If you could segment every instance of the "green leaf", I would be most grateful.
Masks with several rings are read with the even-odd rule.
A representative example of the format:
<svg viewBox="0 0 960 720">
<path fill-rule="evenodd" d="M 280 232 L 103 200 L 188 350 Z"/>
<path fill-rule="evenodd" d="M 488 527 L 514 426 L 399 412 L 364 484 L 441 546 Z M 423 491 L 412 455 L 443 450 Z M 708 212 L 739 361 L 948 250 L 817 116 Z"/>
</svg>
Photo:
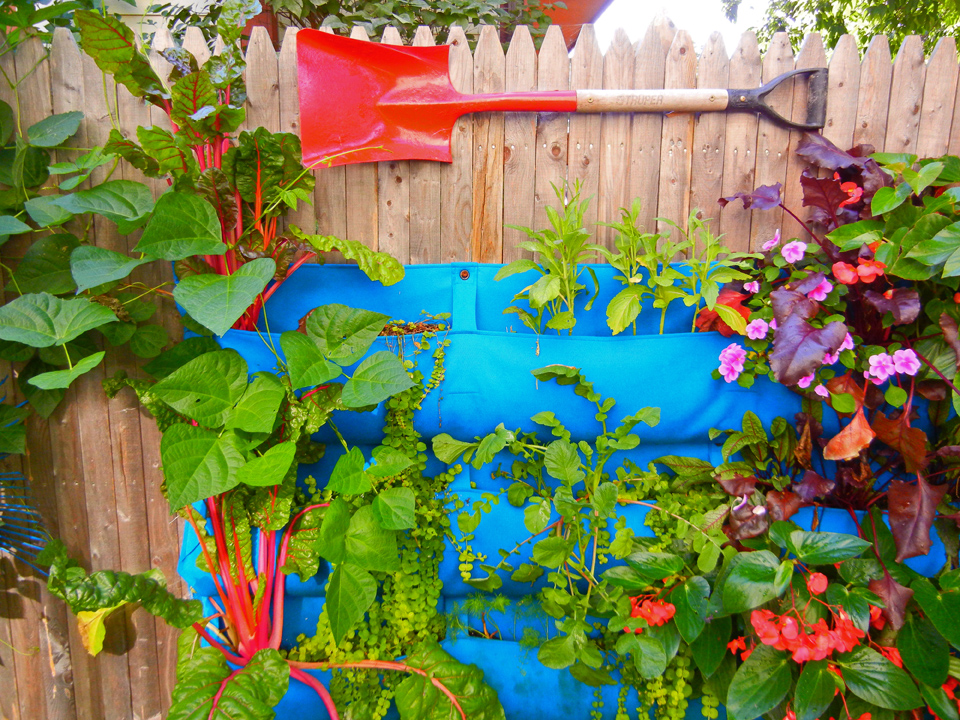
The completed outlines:
<svg viewBox="0 0 960 720">
<path fill-rule="evenodd" d="M 33 228 L 17 218 L 11 215 L 0 215 L 0 236 L 4 236 L 15 235 L 24 233 L 33 232 Z"/>
<path fill-rule="evenodd" d="M 916 686 L 907 673 L 869 647 L 862 646 L 837 658 L 836 663 L 840 668 L 848 689 L 863 700 L 883 708 L 894 710 L 909 710 L 922 706 L 923 702 Z"/>
<path fill-rule="evenodd" d="M 39 348 L 65 344 L 87 331 L 117 320 L 115 314 L 105 307 L 82 298 L 63 300 L 45 292 L 20 296 L 0 308 L 0 339 L 18 342 Z"/>
<path fill-rule="evenodd" d="M 331 304 L 318 307 L 311 312 L 306 323 L 306 332 L 315 342 L 321 353 L 326 357 L 344 366 L 352 365 L 361 359 L 390 319 L 388 315 L 352 308 L 338 304 Z"/>
<path fill-rule="evenodd" d="M 921 683 L 920 688 L 921 696 L 935 716 L 942 720 L 958 720 L 960 715 L 956 701 L 951 699 L 939 685 L 934 687 Z"/>
<path fill-rule="evenodd" d="M 772 710 L 780 703 L 790 690 L 793 680 L 789 663 L 789 655 L 766 645 L 758 645 L 748 659 L 738 669 L 729 688 L 727 698 L 727 711 L 732 720 L 752 720 Z"/>
<path fill-rule="evenodd" d="M 374 517 L 382 528 L 389 530 L 404 530 L 416 527 L 415 514 L 415 496 L 412 489 L 405 487 L 398 487 L 385 489 L 377 495 L 372 504 Z"/>
<path fill-rule="evenodd" d="M 745 334 L 746 330 L 746 320 L 741 313 L 733 308 L 721 303 L 717 303 L 713 308 L 718 314 L 721 320 L 732 328 L 737 334 Z"/>
<path fill-rule="evenodd" d="M 910 614 L 897 635 L 896 643 L 905 667 L 919 680 L 927 685 L 939 687 L 947 681 L 949 668 L 950 650 L 948 643 L 927 618 L 921 618 L 916 614 Z"/>
<path fill-rule="evenodd" d="M 631 284 L 615 295 L 609 303 L 606 310 L 607 324 L 615 336 L 631 325 L 640 313 L 643 296 L 649 291 L 642 286 Z"/>
<path fill-rule="evenodd" d="M 100 363 L 105 355 L 102 351 L 86 357 L 74 363 L 72 368 L 47 372 L 33 376 L 28 382 L 41 390 L 65 389 L 78 377 L 90 371 Z"/>
<path fill-rule="evenodd" d="M 680 572 L 683 567 L 683 559 L 677 555 L 670 553 L 640 551 L 632 553 L 625 560 L 630 567 L 651 582 L 663 579 Z"/>
<path fill-rule="evenodd" d="M 815 720 L 829 707 L 837 691 L 837 687 L 833 674 L 829 671 L 826 660 L 810 661 L 805 664 L 798 680 L 794 696 L 794 711 L 798 720 Z"/>
<path fill-rule="evenodd" d="M 613 516 L 616 510 L 618 497 L 619 493 L 616 484 L 609 482 L 603 482 L 595 489 L 592 499 L 593 506 L 600 518 L 607 518 Z"/>
<path fill-rule="evenodd" d="M 550 274 L 551 275 L 544 275 L 528 288 L 528 294 L 529 302 L 532 308 L 537 309 L 542 307 L 559 296 L 561 288 L 561 281 L 558 276 Z"/>
<path fill-rule="evenodd" d="M 291 385 L 294 390 L 310 387 L 315 387 L 328 382 L 340 376 L 342 371 L 339 366 L 325 358 L 313 340 L 296 331 L 285 331 L 280 338 L 281 348 L 284 354 Z"/>
<path fill-rule="evenodd" d="M 626 633 L 619 638 L 616 645 L 616 649 L 619 654 L 632 656 L 636 668 L 643 678 L 650 679 L 662 676 L 665 672 L 668 661 L 664 647 L 657 639 L 645 632 L 641 634 Z"/>
<path fill-rule="evenodd" d="M 902 388 L 896 385 L 890 384 L 884 393 L 884 398 L 888 404 L 894 407 L 902 407 L 906 401 L 908 396 L 906 391 Z"/>
<path fill-rule="evenodd" d="M 21 293 L 47 292 L 53 294 L 59 294 L 73 292 L 76 286 L 71 276 L 70 263 L 71 252 L 76 248 L 79 242 L 73 235 L 66 233 L 59 233 L 41 238 L 33 243 L 27 250 L 13 275 L 13 286 Z"/>
<path fill-rule="evenodd" d="M 534 546 L 532 555 L 535 562 L 545 567 L 555 569 L 561 567 L 569 557 L 571 548 L 567 540 L 559 536 L 551 536 L 537 542 Z"/>
<path fill-rule="evenodd" d="M 850 534 L 825 532 L 808 532 L 800 530 L 791 533 L 787 540 L 788 550 L 796 556 L 797 560 L 805 564 L 812 565 L 832 564 L 853 558 L 858 556 L 872 544 L 867 541 Z"/>
<path fill-rule="evenodd" d="M 568 635 L 561 635 L 544 642 L 539 649 L 537 658 L 546 667 L 557 670 L 568 667 L 576 661 L 576 653 L 572 636 Z"/>
<path fill-rule="evenodd" d="M 79 110 L 49 116 L 29 127 L 27 131 L 27 141 L 31 146 L 49 148 L 59 146 L 76 133 L 84 116 Z"/>
<path fill-rule="evenodd" d="M 235 350 L 218 350 L 198 357 L 188 362 L 153 386 L 153 392 L 173 409 L 207 427 L 221 427 L 227 415 L 238 402 L 247 389 L 247 364 Z"/>
<path fill-rule="evenodd" d="M 376 522 L 371 505 L 366 505 L 359 508 L 352 517 L 345 538 L 346 561 L 369 571 L 394 572 L 400 568 L 395 532 L 384 529 Z"/>
<path fill-rule="evenodd" d="M 890 212 L 900 206 L 911 194 L 911 189 L 908 184 L 903 183 L 895 188 L 889 187 L 881 187 L 874 195 L 871 204 L 871 215 L 878 216 Z"/>
<path fill-rule="evenodd" d="M 195 358 L 207 353 L 220 350 L 219 345 L 210 337 L 193 337 L 186 339 L 163 352 L 150 362 L 144 365 L 143 369 L 155 378 L 162 379 Z M 247 429 L 238 425 L 232 426 L 241 429 Z M 258 430 L 248 430 L 253 433 Z M 257 420 L 262 423 L 262 418 Z M 263 373 L 272 376 L 272 374 Z"/>
<path fill-rule="evenodd" d="M 494 280 L 499 281 L 507 277 L 530 270 L 536 270 L 540 267 L 531 259 L 520 259 L 511 262 L 500 269 L 495 275 Z"/>
<path fill-rule="evenodd" d="M 56 202 L 59 206 L 75 215 L 86 213 L 96 213 L 116 223 L 121 234 L 125 234 L 131 232 L 142 224 L 153 209 L 154 203 L 150 189 L 142 183 L 126 180 L 113 180 L 94 187 L 58 197 Z"/>
<path fill-rule="evenodd" d="M 960 649 L 960 622 L 957 621 L 960 616 L 960 592 L 952 590 L 937 591 L 929 580 L 921 577 L 912 582 L 910 587 L 914 592 L 914 598 L 920 607 L 943 637 L 955 648 Z"/>
<path fill-rule="evenodd" d="M 12 137 L 17 125 L 14 113 L 10 105 L 0 99 L 0 147 L 6 146 Z"/>
<path fill-rule="evenodd" d="M 161 440 L 161 459 L 166 482 L 167 496 L 171 508 L 177 509 L 228 490 L 238 485 L 237 471 L 245 464 L 239 441 L 234 433 L 226 433 L 222 436 L 199 427 L 178 423 L 167 429 Z"/>
<path fill-rule="evenodd" d="M 364 470 L 365 460 L 361 449 L 354 447 L 338 459 L 330 476 L 327 486 L 329 490 L 346 495 L 359 495 L 369 491 L 371 487 L 371 480 Z"/>
<path fill-rule="evenodd" d="M 64 209 L 56 202 L 57 196 L 44 195 L 30 199 L 24 203 L 24 209 L 37 225 L 42 228 L 62 225 L 73 217 L 71 213 Z"/>
<path fill-rule="evenodd" d="M 340 563 L 335 569 L 330 580 L 326 596 L 326 607 L 335 644 L 339 645 L 351 628 L 360 621 L 375 599 L 377 591 L 377 583 L 368 571 L 347 563 Z"/>
<path fill-rule="evenodd" d="M 78 292 L 79 292 L 125 278 L 136 268 L 151 260 L 150 258 L 138 259 L 129 257 L 111 250 L 93 246 L 84 245 L 76 248 L 70 255 L 70 269 Z"/>
<path fill-rule="evenodd" d="M 169 341 L 169 337 L 166 331 L 162 326 L 155 324 L 148 324 L 137 327 L 129 342 L 130 351 L 138 357 L 147 359 L 156 357 Z"/>
<path fill-rule="evenodd" d="M 281 484 L 290 470 L 296 451 L 296 444 L 292 442 L 283 442 L 272 447 L 261 456 L 253 459 L 240 468 L 237 475 L 238 482 L 250 486 L 263 487 L 271 487 Z"/>
<path fill-rule="evenodd" d="M 373 457 L 374 463 L 368 468 L 368 472 L 374 477 L 385 478 L 396 476 L 413 465 L 414 461 L 401 451 L 388 445 L 380 445 L 373 449 Z"/>
<path fill-rule="evenodd" d="M 350 518 L 350 508 L 341 498 L 335 498 L 330 504 L 324 515 L 320 530 L 315 546 L 320 555 L 332 563 L 342 563 L 346 557 L 345 542 L 346 534 L 349 528 Z"/>
<path fill-rule="evenodd" d="M 550 522 L 552 511 L 552 507 L 549 499 L 543 498 L 537 498 L 530 503 L 524 510 L 524 526 L 531 535 L 536 535 L 543 531 Z"/>
<path fill-rule="evenodd" d="M 581 468 L 582 460 L 575 445 L 564 439 L 558 439 L 548 445 L 544 454 L 544 467 L 551 476 L 570 486 L 574 485 L 582 481 L 585 475 Z"/>
<path fill-rule="evenodd" d="M 0 403 L 0 453 L 11 454 L 25 454 L 26 428 L 23 422 L 30 413 L 28 408 L 20 408 L 7 404 Z"/>
<path fill-rule="evenodd" d="M 53 370 L 56 368 L 45 363 L 37 357 L 33 357 L 20 371 L 18 375 L 18 386 L 24 396 L 31 406 L 41 417 L 48 418 L 63 399 L 65 395 L 64 390 L 58 389 L 46 391 L 35 387 L 28 381 L 33 377 Z M 3 428 L 7 424 L 0 418 L 0 434 L 6 431 L 14 430 L 17 426 Z M 11 452 L 8 450 L 0 449 L 0 452 Z"/>
<path fill-rule="evenodd" d="M 392 396 L 411 388 L 414 384 L 400 360 L 392 352 L 382 351 L 373 354 L 361 362 L 350 379 L 344 386 L 341 397 L 344 407 L 356 408 L 374 405 Z"/>
<path fill-rule="evenodd" d="M 170 132 L 157 126 L 146 127 L 140 126 L 137 130 L 137 137 L 143 150 L 158 164 L 157 171 L 158 175 L 166 174 L 173 170 L 185 170 L 184 164 L 187 160 Z M 189 163 L 195 163 L 191 157 Z"/>
<path fill-rule="evenodd" d="M 269 433 L 273 431 L 277 421 L 277 413 L 286 394 L 282 382 L 270 372 L 261 371 L 254 374 L 252 382 L 247 385 L 242 397 L 228 416 L 225 425 L 225 429 L 236 429 L 252 433 Z"/>
<path fill-rule="evenodd" d="M 754 552 L 737 554 L 730 563 L 729 571 L 723 586 L 723 608 L 730 613 L 740 613 L 754 609 L 778 596 L 774 583 L 780 563 L 779 559 L 769 551 L 762 550 Z"/>
<path fill-rule="evenodd" d="M 476 447 L 476 443 L 465 442 L 456 440 L 446 433 L 442 433 L 434 438 L 432 442 L 432 449 L 437 458 L 442 462 L 448 464 L 452 464 L 468 450 Z"/>
<path fill-rule="evenodd" d="M 690 645 L 694 660 L 704 677 L 712 677 L 728 653 L 727 645 L 731 638 L 732 620 L 728 615 L 719 618 L 715 617 L 705 625 L 704 629 Z"/>
<path fill-rule="evenodd" d="M 220 336 L 226 333 L 263 291 L 274 275 L 276 268 L 275 262 L 269 258 L 259 258 L 246 263 L 229 276 L 210 274 L 193 275 L 182 279 L 174 290 L 174 298 L 194 320 Z"/>
<path fill-rule="evenodd" d="M 710 591 L 710 587 L 705 578 L 698 576 L 693 576 L 677 587 L 670 595 L 670 601 L 676 607 L 675 622 L 678 630 L 685 641 L 690 644 L 704 631 Z"/>
<path fill-rule="evenodd" d="M 196 195 L 177 192 L 163 193 L 157 202 L 152 216 L 134 250 L 156 258 L 173 261 L 196 255 L 222 255 L 227 250 L 222 238 L 220 223 L 212 205 Z"/>
<path fill-rule="evenodd" d="M 916 245 L 907 253 L 906 257 L 911 258 L 927 266 L 938 266 L 947 263 L 955 262 L 960 252 L 960 222 L 954 222 L 941 230 L 931 238 L 923 240 Z M 947 276 L 946 270 L 943 275 Z"/>
<path fill-rule="evenodd" d="M 403 279 L 405 271 L 401 263 L 387 253 L 374 252 L 358 241 L 340 239 L 332 236 L 307 235 L 303 233 L 295 226 L 290 226 L 290 230 L 297 239 L 308 242 L 313 248 L 319 252 L 339 251 L 346 259 L 356 261 L 359 268 L 370 280 L 379 282 L 386 287 L 392 285 Z"/>
</svg>

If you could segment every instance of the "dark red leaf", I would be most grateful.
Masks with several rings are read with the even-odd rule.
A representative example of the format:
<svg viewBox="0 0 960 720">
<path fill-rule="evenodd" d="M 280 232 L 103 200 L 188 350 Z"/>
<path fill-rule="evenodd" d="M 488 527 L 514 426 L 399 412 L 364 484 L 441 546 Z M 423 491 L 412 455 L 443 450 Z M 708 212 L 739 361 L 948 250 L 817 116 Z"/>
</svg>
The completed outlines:
<svg viewBox="0 0 960 720">
<path fill-rule="evenodd" d="M 950 446 L 946 446 L 938 449 L 936 453 L 938 457 L 960 457 L 960 445 L 952 445 Z"/>
<path fill-rule="evenodd" d="M 740 192 L 728 197 L 720 198 L 718 202 L 722 208 L 729 203 L 739 199 L 743 202 L 743 208 L 748 209 L 767 210 L 779 207 L 781 199 L 780 197 L 782 186 L 780 182 L 773 185 L 767 185 L 756 188 L 753 192 Z"/>
<path fill-rule="evenodd" d="M 796 494 L 790 491 L 771 491 L 766 495 L 767 507 L 769 516 L 771 522 L 783 520 L 787 520 L 796 513 L 799 509 L 807 504 Z"/>
<path fill-rule="evenodd" d="M 819 286 L 826 277 L 824 273 L 820 272 L 816 272 L 810 274 L 794 286 L 791 282 L 789 289 L 796 292 L 801 293 L 805 295 Z"/>
<path fill-rule="evenodd" d="M 836 170 L 853 166 L 863 165 L 864 159 L 853 154 L 842 150 L 822 135 L 813 133 L 805 133 L 797 145 L 796 153 L 808 162 L 819 167 L 831 170 Z"/>
<path fill-rule="evenodd" d="M 729 518 L 729 528 L 728 537 L 734 540 L 741 540 L 756 537 L 767 531 L 770 523 L 768 512 L 764 506 L 755 506 L 745 502 L 732 509 Z"/>
<path fill-rule="evenodd" d="M 781 288 L 770 293 L 772 308 L 778 325 L 784 323 L 789 316 L 795 314 L 807 319 L 816 315 L 820 307 L 817 302 L 806 297 L 804 293 L 794 289 Z"/>
<path fill-rule="evenodd" d="M 862 449 L 868 447 L 875 435 L 861 408 L 857 412 L 850 423 L 828 442 L 823 451 L 823 457 L 827 460 L 847 460 L 857 457 Z"/>
<path fill-rule="evenodd" d="M 895 419 L 889 418 L 879 411 L 874 418 L 872 425 L 878 439 L 900 453 L 904 461 L 906 472 L 913 473 L 918 471 L 926 465 L 926 434 L 919 428 L 910 427 L 909 417 L 906 413 L 902 413 Z"/>
<path fill-rule="evenodd" d="M 838 220 L 838 215 L 841 211 L 841 203 L 849 199 L 849 195 L 841 188 L 842 180 L 831 178 L 818 178 L 806 168 L 801 174 L 800 181 L 803 192 L 802 206 L 807 207 L 813 207 L 822 211 L 824 215 L 820 219 L 825 219 L 837 224 L 843 224 Z"/>
<path fill-rule="evenodd" d="M 867 384 L 865 391 L 865 397 L 864 404 L 867 409 L 873 410 L 878 408 L 886 402 L 882 389 L 871 382 Z"/>
<path fill-rule="evenodd" d="M 939 319 L 939 324 L 942 330 L 945 342 L 954 350 L 956 356 L 957 368 L 960 371 L 960 339 L 958 339 L 958 328 L 957 323 L 951 316 L 946 313 L 942 313 Z"/>
<path fill-rule="evenodd" d="M 746 477 L 737 473 L 735 476 L 726 478 L 722 476 L 717 476 L 718 482 L 725 491 L 730 495 L 740 497 L 746 495 L 750 495 L 755 491 L 757 480 L 755 476 Z"/>
<path fill-rule="evenodd" d="M 823 362 L 825 354 L 836 352 L 846 336 L 847 328 L 843 322 L 834 321 L 822 328 L 815 328 L 801 314 L 793 313 L 782 322 L 778 319 L 778 325 L 774 337 L 774 348 L 770 356 L 770 365 L 778 382 L 787 385 L 794 385 L 802 378 L 814 372 Z M 799 308 L 802 304 L 798 302 L 794 307 Z"/>
<path fill-rule="evenodd" d="M 936 515 L 936 507 L 942 499 L 947 489 L 946 485 L 931 486 L 919 475 L 916 484 L 893 480 L 887 494 L 890 526 L 897 546 L 896 561 L 901 562 L 906 559 L 927 554 L 931 545 L 930 530 Z"/>
<path fill-rule="evenodd" d="M 727 323 L 722 320 L 716 311 L 704 308 L 697 316 L 696 327 L 702 332 L 717 330 L 725 337 L 731 337 L 735 332 Z M 744 320 L 748 320 L 751 312 L 749 308 L 743 307 L 742 303 L 750 297 L 750 295 L 725 287 L 718 293 L 717 304 L 722 304 L 732 308 L 743 316 Z"/>
<path fill-rule="evenodd" d="M 827 479 L 812 470 L 806 470 L 802 479 L 794 488 L 798 496 L 803 500 L 807 502 L 811 502 L 816 498 L 825 498 L 836 486 L 835 482 Z"/>
<path fill-rule="evenodd" d="M 902 325 L 911 323 L 918 317 L 921 306 L 918 292 L 914 289 L 902 288 L 897 288 L 889 291 L 890 297 L 872 290 L 867 290 L 864 294 L 865 301 L 883 315 L 888 312 L 892 314 L 895 325 Z"/>
<path fill-rule="evenodd" d="M 883 614 L 895 630 L 899 630 L 903 626 L 905 617 L 905 608 L 914 594 L 912 590 L 896 582 L 884 568 L 884 578 L 871 580 L 868 586 L 869 590 L 878 595 L 884 603 Z"/>
<path fill-rule="evenodd" d="M 932 402 L 941 401 L 946 400 L 949 396 L 949 389 L 945 382 L 938 380 L 925 380 L 916 384 L 915 389 L 920 396 Z"/>
</svg>

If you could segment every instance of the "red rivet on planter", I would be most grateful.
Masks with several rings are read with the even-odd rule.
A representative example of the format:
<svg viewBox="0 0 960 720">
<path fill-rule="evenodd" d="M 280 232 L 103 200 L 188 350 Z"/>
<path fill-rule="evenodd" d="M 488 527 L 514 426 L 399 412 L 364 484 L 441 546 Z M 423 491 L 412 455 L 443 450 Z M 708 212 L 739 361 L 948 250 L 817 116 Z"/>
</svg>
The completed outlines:
<svg viewBox="0 0 960 720">
<path fill-rule="evenodd" d="M 459 275 L 462 280 L 465 280 L 469 279 L 470 275 L 469 271 L 465 269 L 460 271 Z"/>
</svg>

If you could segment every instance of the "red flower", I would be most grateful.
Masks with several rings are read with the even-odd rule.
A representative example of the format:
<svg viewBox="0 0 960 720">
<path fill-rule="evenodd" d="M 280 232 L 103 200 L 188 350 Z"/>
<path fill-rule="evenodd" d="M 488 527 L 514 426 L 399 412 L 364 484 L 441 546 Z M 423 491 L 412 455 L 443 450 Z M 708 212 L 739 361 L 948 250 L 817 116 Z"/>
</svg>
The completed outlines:
<svg viewBox="0 0 960 720">
<path fill-rule="evenodd" d="M 784 720 L 797 720 L 796 715 L 793 709 L 788 709 L 785 716 Z"/>
<path fill-rule="evenodd" d="M 860 279 L 856 267 L 844 262 L 835 262 L 832 267 L 833 275 L 840 283 L 848 285 L 856 284 Z"/>
<path fill-rule="evenodd" d="M 870 606 L 870 626 L 875 629 L 882 630 L 885 626 L 887 621 L 880 608 L 876 606 Z"/>
<path fill-rule="evenodd" d="M 863 189 L 854 182 L 843 182 L 840 186 L 842 191 L 848 195 L 848 198 L 841 202 L 840 202 L 838 207 L 843 207 L 858 202 L 862 197 L 863 193 Z M 834 172 L 834 180 L 840 180 L 839 173 Z"/>
<path fill-rule="evenodd" d="M 742 636 L 731 641 L 727 645 L 727 647 L 730 652 L 735 655 L 738 650 L 742 651 L 746 650 L 745 638 Z"/>
<path fill-rule="evenodd" d="M 894 647 L 879 646 L 879 652 L 899 668 L 903 668 L 903 663 L 898 649 Z"/>
<path fill-rule="evenodd" d="M 884 275 L 885 264 L 879 261 L 873 260 L 865 260 L 859 257 L 858 262 L 857 273 L 860 279 L 865 283 L 871 283 L 876 278 Z"/>
<path fill-rule="evenodd" d="M 807 580 L 807 590 L 813 595 L 819 595 L 826 591 L 828 584 L 828 579 L 824 574 L 817 572 L 811 574 Z"/>
<path fill-rule="evenodd" d="M 958 680 L 952 677 L 949 677 L 946 683 L 942 687 L 942 689 L 949 698 L 956 701 L 957 699 L 955 694 L 955 690 L 958 685 Z"/>
<path fill-rule="evenodd" d="M 660 600 L 636 597 L 631 599 L 632 608 L 631 617 L 640 618 L 646 621 L 649 626 L 660 626 L 665 624 L 675 615 L 676 609 L 674 605 Z M 637 629 L 637 635 L 643 629 Z"/>
</svg>

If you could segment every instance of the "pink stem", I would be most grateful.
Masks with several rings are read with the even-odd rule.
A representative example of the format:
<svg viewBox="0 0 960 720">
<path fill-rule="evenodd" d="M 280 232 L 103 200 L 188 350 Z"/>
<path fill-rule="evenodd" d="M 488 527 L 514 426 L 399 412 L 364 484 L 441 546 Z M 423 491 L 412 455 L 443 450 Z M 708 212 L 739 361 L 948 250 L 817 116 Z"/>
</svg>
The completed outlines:
<svg viewBox="0 0 960 720">
<path fill-rule="evenodd" d="M 217 713 L 219 701 L 229 682 L 243 670 L 240 668 L 234 671 L 226 678 L 221 682 L 220 687 L 213 699 L 209 715 L 208 716 L 208 720 L 213 720 L 213 719 Z"/>
<path fill-rule="evenodd" d="M 292 667 L 289 675 L 312 688 L 321 698 L 327 710 L 329 716 L 329 720 L 339 720 L 339 715 L 330 695 L 326 688 L 318 680 L 307 673 Z"/>
<path fill-rule="evenodd" d="M 193 627 L 210 645 L 220 651 L 229 662 L 240 665 L 246 663 L 242 658 L 230 652 L 220 643 L 211 636 L 201 624 L 195 623 Z"/>
</svg>

